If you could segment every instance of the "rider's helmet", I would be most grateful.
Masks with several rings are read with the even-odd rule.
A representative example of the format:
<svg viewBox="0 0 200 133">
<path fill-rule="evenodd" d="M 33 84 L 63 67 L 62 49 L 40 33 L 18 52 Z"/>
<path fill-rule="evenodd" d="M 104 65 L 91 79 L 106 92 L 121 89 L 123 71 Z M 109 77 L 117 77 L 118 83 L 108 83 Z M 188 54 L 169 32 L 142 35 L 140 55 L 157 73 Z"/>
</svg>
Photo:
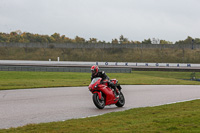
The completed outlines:
<svg viewBox="0 0 200 133">
<path fill-rule="evenodd" d="M 92 76 L 96 76 L 99 70 L 99 67 L 97 65 L 93 65 L 91 68 L 92 74 Z"/>
</svg>

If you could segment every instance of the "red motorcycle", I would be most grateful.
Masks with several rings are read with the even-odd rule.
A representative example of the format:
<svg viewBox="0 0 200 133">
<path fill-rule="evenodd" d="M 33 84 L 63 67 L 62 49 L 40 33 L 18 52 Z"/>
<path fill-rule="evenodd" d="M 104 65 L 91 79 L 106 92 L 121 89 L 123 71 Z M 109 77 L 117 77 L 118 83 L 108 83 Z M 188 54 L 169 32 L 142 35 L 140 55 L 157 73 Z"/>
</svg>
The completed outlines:
<svg viewBox="0 0 200 133">
<path fill-rule="evenodd" d="M 124 106 L 125 102 L 125 99 L 122 92 L 121 91 L 122 88 L 121 87 L 118 83 L 117 85 L 118 81 L 116 79 L 112 79 L 111 82 L 113 82 L 117 88 L 116 87 L 116 92 L 108 86 L 108 80 L 106 80 L 102 81 L 102 78 L 97 77 L 99 78 L 94 78 L 91 82 L 88 88 L 93 94 L 93 101 L 97 108 L 102 109 L 107 105 L 115 104 L 116 106 L 120 107 Z M 119 98 L 118 96 L 117 98 L 115 93 L 117 93 L 119 94 Z"/>
</svg>

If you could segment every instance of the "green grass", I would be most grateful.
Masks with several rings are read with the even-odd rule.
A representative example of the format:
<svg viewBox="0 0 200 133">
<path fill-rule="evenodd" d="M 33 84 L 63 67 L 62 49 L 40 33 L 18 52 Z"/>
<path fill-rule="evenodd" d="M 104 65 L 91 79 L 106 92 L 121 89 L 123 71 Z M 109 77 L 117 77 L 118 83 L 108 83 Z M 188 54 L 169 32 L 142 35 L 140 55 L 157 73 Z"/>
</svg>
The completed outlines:
<svg viewBox="0 0 200 133">
<path fill-rule="evenodd" d="M 90 76 L 89 73 L 78 73 L 54 72 L 14 72 L 0 71 L 0 88 L 1 90 L 6 89 L 16 89 L 35 88 L 54 87 L 73 86 L 87 86 L 89 83 Z"/>
<path fill-rule="evenodd" d="M 36 124 L 32 124 L 21 127 L 8 129 L 9 130 L 0 130 L 1 133 L 16 132 L 14 133 L 34 132 L 41 133 L 48 132 L 52 133 L 77 132 L 91 133 L 98 132 L 140 132 L 144 133 L 155 132 L 161 133 L 168 132 L 179 132 L 184 133 L 193 132 L 195 133 L 200 131 L 200 100 L 196 100 L 187 102 L 153 107 L 138 108 L 127 110 L 128 111 L 110 113 L 99 116 L 81 119 L 75 119 L 69 120 L 62 122 L 56 122 Z"/>
<path fill-rule="evenodd" d="M 60 57 L 60 60 L 65 61 L 93 61 L 114 62 L 149 62 L 170 63 L 200 63 L 200 49 L 196 49 L 178 48 L 140 48 L 140 46 L 136 48 L 105 48 L 101 49 L 93 48 L 30 48 L 24 47 L 26 48 L 6 47 L 1 47 L 0 50 L 0 60 L 47 60 L 52 59 L 52 61 L 57 59 L 57 57 Z"/>
<path fill-rule="evenodd" d="M 26 72 L 4 71 L 0 71 L 0 90 L 13 89 L 18 89 L 37 88 L 52 87 L 56 87 L 83 86 L 88 86 L 90 82 L 90 78 L 91 74 L 89 73 L 57 72 Z M 190 79 L 191 72 L 171 72 L 151 71 L 132 71 L 132 73 L 107 73 L 107 74 L 111 79 L 114 78 L 118 79 L 121 84 L 125 85 L 179 85 L 200 85 L 200 82 L 196 81 L 182 80 L 183 79 Z M 200 77 L 200 72 L 196 72 L 196 77 Z"/>
</svg>

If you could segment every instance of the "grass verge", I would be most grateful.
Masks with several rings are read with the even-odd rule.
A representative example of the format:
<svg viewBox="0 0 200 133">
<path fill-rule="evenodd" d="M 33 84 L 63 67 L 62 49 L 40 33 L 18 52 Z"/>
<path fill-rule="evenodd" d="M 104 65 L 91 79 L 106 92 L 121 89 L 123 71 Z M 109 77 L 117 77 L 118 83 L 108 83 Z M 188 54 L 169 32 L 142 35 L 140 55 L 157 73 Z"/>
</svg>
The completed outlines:
<svg viewBox="0 0 200 133">
<path fill-rule="evenodd" d="M 26 72 L 4 71 L 0 71 L 0 90 L 15 89 L 39 88 L 52 87 L 59 87 L 80 86 L 88 86 L 90 82 L 90 78 L 91 74 L 90 73 L 86 73 L 64 72 Z M 200 82 L 196 81 L 182 80 L 183 79 L 190 79 L 191 72 L 172 72 L 152 71 L 134 71 L 131 73 L 107 73 L 107 74 L 111 79 L 115 78 L 120 81 L 119 82 L 120 84 L 135 85 L 200 85 Z M 196 77 L 200 77 L 200 72 L 196 72 Z"/>
<path fill-rule="evenodd" d="M 101 116 L 91 117 L 89 118 L 68 120 L 63 122 L 56 122 L 36 124 L 32 124 L 21 127 L 4 130 L 0 130 L 1 133 L 6 133 L 13 132 L 18 133 L 27 132 L 25 133 L 32 132 L 36 132 L 40 133 L 48 132 L 52 133 L 57 132 L 55 133 L 68 132 L 113 132 L 162 132 L 199 132 L 200 130 L 199 117 L 200 119 L 200 110 L 199 106 L 200 104 L 200 100 L 194 100 L 192 101 L 179 103 L 159 106 L 155 107 L 136 108 L 121 112 L 117 112 L 105 114 Z"/>
<path fill-rule="evenodd" d="M 180 45 L 182 47 L 178 48 L 166 48 L 165 49 L 162 45 L 159 45 L 158 44 L 159 48 L 151 48 L 147 45 L 148 48 L 143 47 L 142 45 L 138 45 L 137 47 L 133 48 L 30 48 L 26 47 L 22 48 L 10 47 L 1 47 L 0 50 L 0 60 L 47 60 L 51 59 L 56 61 L 59 56 L 61 61 L 92 61 L 113 62 L 148 62 L 171 63 L 200 63 L 200 49 L 195 49 L 185 48 Z M 164 48 L 162 48 L 159 46 L 162 46 Z"/>
</svg>

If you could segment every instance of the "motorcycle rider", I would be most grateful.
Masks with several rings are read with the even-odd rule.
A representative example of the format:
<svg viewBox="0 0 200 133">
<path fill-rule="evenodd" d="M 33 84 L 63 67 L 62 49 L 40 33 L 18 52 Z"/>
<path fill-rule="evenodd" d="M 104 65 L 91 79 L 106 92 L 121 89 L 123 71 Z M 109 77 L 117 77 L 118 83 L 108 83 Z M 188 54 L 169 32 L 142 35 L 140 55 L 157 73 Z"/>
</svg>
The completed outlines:
<svg viewBox="0 0 200 133">
<path fill-rule="evenodd" d="M 114 96 L 119 97 L 119 95 L 116 90 L 116 87 L 113 82 L 110 81 L 109 78 L 104 71 L 99 71 L 99 67 L 97 65 L 93 65 L 91 68 L 92 75 L 91 76 L 91 81 L 94 79 L 92 78 L 101 77 L 103 82 L 103 80 L 108 80 L 108 86 L 114 89 L 116 95 Z"/>
</svg>

